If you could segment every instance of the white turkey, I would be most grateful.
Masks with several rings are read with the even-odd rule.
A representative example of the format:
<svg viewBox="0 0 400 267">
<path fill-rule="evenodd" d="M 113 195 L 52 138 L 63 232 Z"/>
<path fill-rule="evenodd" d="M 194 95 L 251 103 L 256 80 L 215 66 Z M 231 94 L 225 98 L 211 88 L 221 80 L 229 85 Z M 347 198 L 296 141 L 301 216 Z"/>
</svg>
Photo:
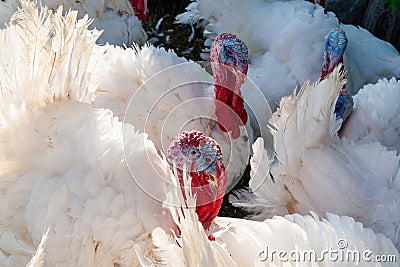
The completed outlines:
<svg viewBox="0 0 400 267">
<path fill-rule="evenodd" d="M 249 82 L 244 83 L 247 70 L 247 51 L 246 44 L 232 34 L 221 34 L 215 41 L 211 52 L 212 56 L 213 77 L 197 64 L 177 56 L 174 52 L 149 46 L 124 49 L 117 47 L 107 46 L 103 56 L 93 58 L 97 65 L 92 74 L 101 81 L 95 94 L 94 106 L 110 108 L 116 115 L 126 122 L 133 124 L 138 129 L 148 134 L 150 139 L 155 143 L 157 149 L 165 153 L 170 143 L 177 134 L 183 130 L 199 130 L 217 141 L 221 146 L 229 179 L 228 188 L 232 188 L 240 178 L 248 164 L 250 148 L 255 136 L 263 136 L 267 141 L 266 148 L 272 148 L 272 139 L 267 128 L 268 117 L 271 113 L 268 103 L 264 99 L 262 92 L 253 84 Z M 254 95 L 253 101 L 247 105 L 258 109 L 245 110 L 241 92 Z"/>
<path fill-rule="evenodd" d="M 389 149 L 393 149 L 399 151 L 400 146 L 399 133 L 400 121 L 398 117 L 400 94 L 398 82 L 394 77 L 389 81 L 385 78 L 374 84 L 366 84 L 355 96 L 357 108 L 353 111 L 354 101 L 353 97 L 344 87 L 340 92 L 335 107 L 336 119 L 342 119 L 344 123 L 352 113 L 351 120 L 347 121 L 344 126 L 340 131 L 340 135 L 346 137 L 350 140 L 359 140 L 364 139 L 365 142 L 378 141 Z M 332 71 L 337 64 L 342 62 L 342 55 L 348 44 L 345 32 L 341 29 L 334 29 L 329 34 L 326 39 L 323 65 L 321 79 L 324 79 L 326 75 Z"/>
<path fill-rule="evenodd" d="M 318 84 L 311 85 L 307 82 L 297 94 L 296 90 L 292 96 L 282 98 L 279 109 L 273 115 L 270 120 L 274 143 L 276 159 L 269 157 L 263 147 L 262 139 L 257 140 L 253 146 L 254 155 L 251 160 L 252 172 L 250 187 L 256 196 L 249 195 L 244 190 L 240 197 L 244 197 L 242 204 L 253 211 L 258 209 L 258 219 L 272 216 L 272 214 L 282 214 L 294 213 L 307 214 L 312 210 L 322 217 L 327 212 L 349 216 L 378 232 L 382 233 L 388 237 L 399 247 L 400 215 L 399 209 L 400 177 L 399 167 L 400 157 L 378 142 L 370 142 L 338 138 L 337 132 L 341 124 L 342 118 L 337 120 L 334 111 L 339 92 L 344 84 L 343 74 L 337 69 Z M 236 198 L 236 205 L 240 204 Z"/>
<path fill-rule="evenodd" d="M 91 101 L 93 96 L 89 87 L 91 79 L 88 66 L 90 56 L 96 53 L 95 42 L 100 33 L 96 31 L 87 31 L 89 21 L 87 17 L 77 21 L 77 14 L 74 10 L 63 17 L 61 8 L 54 14 L 45 7 L 37 8 L 34 4 L 22 1 L 22 10 L 14 15 L 9 26 L 0 32 L 1 51 L 0 68 L 1 109 L 0 148 L 0 190 L 2 194 L 0 201 L 0 224 L 18 239 L 32 247 L 37 247 L 45 230 L 49 229 L 45 261 L 45 266 L 131 266 L 138 263 L 134 251 L 134 244 L 145 233 L 151 231 L 157 226 L 173 227 L 172 220 L 168 220 L 168 211 L 162 209 L 163 191 L 163 182 L 169 167 L 166 161 L 159 156 L 153 144 L 144 133 L 138 133 L 133 126 L 118 121 L 109 110 L 93 108 Z M 10 258 L 9 266 L 22 266 L 17 258 Z"/>
<path fill-rule="evenodd" d="M 365 142 L 378 141 L 389 149 L 395 149 L 398 153 L 400 146 L 399 133 L 400 121 L 398 117 L 400 94 L 398 83 L 395 78 L 388 80 L 385 78 L 374 84 L 366 84 L 355 96 L 357 107 L 353 112 L 354 101 L 353 97 L 344 87 L 340 92 L 335 107 L 336 118 L 341 119 L 345 122 L 352 113 L 351 118 L 340 131 L 340 135 L 346 137 L 350 140 L 359 140 L 364 139 Z M 341 29 L 335 29 L 331 31 L 326 39 L 323 68 L 322 70 L 321 79 L 324 79 L 326 75 L 332 71 L 338 62 L 342 62 L 342 51 L 346 49 L 347 45 L 347 38 L 345 32 Z"/>
<path fill-rule="evenodd" d="M 347 82 L 346 89 L 354 94 L 365 84 L 374 83 L 381 78 L 400 77 L 400 54 L 392 45 L 376 38 L 366 30 L 349 25 L 340 24 L 332 12 L 324 13 L 324 9 L 320 6 L 303 0 L 287 1 L 259 0 L 252 0 L 244 2 L 231 0 L 220 1 L 216 0 L 198 0 L 189 5 L 187 12 L 177 17 L 181 23 L 193 23 L 197 21 L 206 24 L 204 34 L 208 39 L 204 45 L 209 46 L 216 35 L 225 32 L 231 32 L 237 34 L 249 47 L 249 71 L 248 75 L 261 89 L 272 107 L 275 108 L 281 97 L 290 94 L 295 86 L 301 86 L 306 80 L 316 81 L 320 78 L 324 49 L 324 37 L 334 28 L 341 28 L 346 32 L 348 43 L 344 58 Z"/>
<path fill-rule="evenodd" d="M 40 3 L 55 11 L 59 6 L 63 6 L 63 10 L 67 11 L 70 9 L 78 11 L 78 18 L 82 18 L 86 14 L 93 19 L 93 23 L 89 27 L 90 30 L 96 28 L 103 31 L 97 41 L 98 45 L 108 43 L 121 46 L 124 45 L 131 46 L 133 43 L 144 44 L 147 39 L 147 36 L 139 19 L 145 20 L 146 14 L 146 6 L 147 0 L 86 0 L 82 1 L 60 0 L 43 0 Z M 17 11 L 19 4 L 19 0 L 4 0 L 0 2 L 0 28 L 4 28 L 6 23 L 10 20 L 12 14 Z"/>
<path fill-rule="evenodd" d="M 169 208 L 174 221 L 178 225 L 179 231 L 174 230 L 171 232 L 161 228 L 154 229 L 150 238 L 136 247 L 142 266 L 311 266 L 354 266 L 358 264 L 365 266 L 393 266 L 400 255 L 392 242 L 381 234 L 376 234 L 370 229 L 364 227 L 353 219 L 345 216 L 341 217 L 333 214 L 327 214 L 327 219 L 319 219 L 316 214 L 305 216 L 294 214 L 283 217 L 277 216 L 262 222 L 252 221 L 241 219 L 217 217 L 209 230 L 204 230 L 196 215 L 198 198 L 194 192 L 198 192 L 198 188 L 191 188 L 192 184 L 191 179 L 193 174 L 187 174 L 180 172 L 179 182 L 174 176 L 172 186 L 166 187 L 166 197 L 165 206 Z M 382 255 L 386 262 L 376 262 Z M 172 162 L 179 159 L 169 157 Z M 179 190 L 179 183 L 183 189 Z"/>
</svg>

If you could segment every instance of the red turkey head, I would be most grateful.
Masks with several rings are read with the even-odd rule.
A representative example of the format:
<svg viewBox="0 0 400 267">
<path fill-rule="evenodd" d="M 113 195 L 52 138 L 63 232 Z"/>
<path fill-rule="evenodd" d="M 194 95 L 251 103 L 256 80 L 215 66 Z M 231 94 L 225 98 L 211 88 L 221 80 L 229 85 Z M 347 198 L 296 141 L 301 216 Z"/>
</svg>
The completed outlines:
<svg viewBox="0 0 400 267">
<path fill-rule="evenodd" d="M 184 131 L 173 140 L 167 153 L 167 159 L 173 169 L 177 169 L 179 179 L 181 187 L 183 187 L 183 170 L 185 165 L 189 175 L 192 179 L 192 193 L 197 195 L 196 204 L 196 212 L 204 228 L 208 229 L 214 219 L 217 215 L 221 207 L 228 180 L 223 162 L 221 150 L 218 144 L 211 138 L 207 137 L 204 133 L 197 131 Z M 185 193 L 183 189 L 182 190 L 185 197 Z"/>
<path fill-rule="evenodd" d="M 239 126 L 245 125 L 248 119 L 240 89 L 246 78 L 248 67 L 248 50 L 246 44 L 235 35 L 228 33 L 224 33 L 217 36 L 211 48 L 211 64 L 214 78 L 215 96 L 215 113 L 221 129 L 226 132 L 232 132 L 232 138 L 238 138 L 240 134 L 240 130 Z"/>
</svg>

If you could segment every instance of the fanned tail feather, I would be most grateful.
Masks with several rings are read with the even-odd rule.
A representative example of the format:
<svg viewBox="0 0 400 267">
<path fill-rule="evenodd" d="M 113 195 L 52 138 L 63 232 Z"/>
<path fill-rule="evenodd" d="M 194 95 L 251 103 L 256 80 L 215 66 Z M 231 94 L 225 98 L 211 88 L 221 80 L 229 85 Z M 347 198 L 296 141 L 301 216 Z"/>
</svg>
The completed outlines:
<svg viewBox="0 0 400 267">
<path fill-rule="evenodd" d="M 271 129 L 274 139 L 274 148 L 280 162 L 292 161 L 289 158 L 297 157 L 301 153 L 304 148 L 316 147 L 322 144 L 329 144 L 330 138 L 338 131 L 341 120 L 336 120 L 334 113 L 335 104 L 340 90 L 345 83 L 344 77 L 344 73 L 341 69 L 341 64 L 329 75 L 329 78 L 325 79 L 319 83 L 312 85 L 307 81 L 296 96 L 296 89 L 292 96 L 281 98 L 280 106 L 270 119 Z M 317 88 L 310 89 L 312 86 Z"/>
<path fill-rule="evenodd" d="M 91 22 L 87 16 L 77 22 L 77 11 L 70 11 L 63 17 L 61 6 L 54 15 L 47 7 L 42 6 L 37 2 L 31 2 L 23 0 L 21 4 L 21 9 L 13 15 L 9 27 L 0 33 L 0 41 L 2 49 L 1 55 L 3 59 L 0 68 L 0 84 L 2 108 L 13 106 L 17 109 L 23 107 L 33 108 L 39 105 L 45 105 L 53 102 L 67 100 L 76 100 L 82 102 L 89 102 L 92 98 L 89 88 L 90 84 L 90 74 L 86 72 L 91 53 L 86 51 L 94 51 L 95 41 L 101 33 L 97 30 L 87 31 L 87 27 Z M 11 113 L 10 109 L 2 113 Z"/>
</svg>

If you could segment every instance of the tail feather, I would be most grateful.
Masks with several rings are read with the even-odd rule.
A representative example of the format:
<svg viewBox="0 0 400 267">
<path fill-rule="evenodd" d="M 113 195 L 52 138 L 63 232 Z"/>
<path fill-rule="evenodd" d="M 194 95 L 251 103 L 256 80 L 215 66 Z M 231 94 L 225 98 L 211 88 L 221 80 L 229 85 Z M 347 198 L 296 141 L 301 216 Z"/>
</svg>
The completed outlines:
<svg viewBox="0 0 400 267">
<path fill-rule="evenodd" d="M 0 42 L 2 49 L 1 55 L 3 59 L 0 66 L 0 85 L 2 108 L 12 105 L 17 108 L 25 106 L 31 108 L 40 105 L 45 105 L 53 102 L 65 100 L 75 100 L 83 102 L 91 101 L 92 96 L 89 92 L 89 75 L 86 71 L 91 53 L 86 52 L 94 50 L 96 40 L 100 34 L 98 30 L 87 31 L 87 27 L 91 22 L 87 16 L 77 21 L 77 11 L 70 11 L 63 17 L 61 6 L 54 15 L 47 7 L 40 6 L 38 2 L 31 2 L 22 0 L 20 10 L 14 14 L 8 27 L 0 33 Z"/>
<path fill-rule="evenodd" d="M 345 82 L 343 72 L 340 65 L 330 74 L 329 78 L 325 79 L 319 83 L 311 85 L 308 81 L 301 89 L 296 97 L 296 89 L 291 96 L 285 97 L 280 101 L 280 106 L 270 119 L 271 131 L 274 138 L 274 147 L 277 155 L 279 155 L 279 161 L 284 162 L 293 162 L 293 158 L 298 156 L 302 152 L 304 148 L 318 147 L 322 144 L 329 144 L 331 138 L 336 132 L 339 127 L 338 125 L 341 121 L 337 122 L 334 112 L 335 104 L 340 90 L 343 86 Z M 317 87 L 312 91 L 311 87 Z"/>
<path fill-rule="evenodd" d="M 285 166 L 288 162 L 293 170 L 297 170 L 302 164 L 300 155 L 308 148 L 317 147 L 324 145 L 329 145 L 332 141 L 331 137 L 335 135 L 341 124 L 341 120 L 337 121 L 334 113 L 335 105 L 339 92 L 345 82 L 343 72 L 340 65 L 325 80 L 312 85 L 307 81 L 297 94 L 296 88 L 291 96 L 282 98 L 280 106 L 270 119 L 270 129 L 274 139 L 274 148 L 279 164 L 274 164 L 274 160 L 270 158 L 263 146 L 263 138 L 258 139 L 253 146 L 253 156 L 251 160 L 251 173 L 250 188 L 254 193 L 254 195 L 246 191 L 237 191 L 236 197 L 231 197 L 230 201 L 256 215 L 250 218 L 257 219 L 270 218 L 272 214 L 281 215 L 294 212 L 295 201 L 282 181 L 281 171 L 279 165 Z"/>
</svg>

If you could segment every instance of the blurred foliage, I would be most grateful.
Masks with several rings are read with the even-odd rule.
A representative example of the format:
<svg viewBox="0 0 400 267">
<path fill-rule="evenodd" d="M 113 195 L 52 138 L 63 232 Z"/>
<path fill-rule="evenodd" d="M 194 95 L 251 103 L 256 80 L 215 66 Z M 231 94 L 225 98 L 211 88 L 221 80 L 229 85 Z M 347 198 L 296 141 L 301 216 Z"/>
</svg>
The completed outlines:
<svg viewBox="0 0 400 267">
<path fill-rule="evenodd" d="M 397 15 L 397 12 L 399 8 L 400 4 L 400 0 L 384 0 L 385 3 L 388 4 L 388 5 L 395 15 L 396 13 Z"/>
</svg>

